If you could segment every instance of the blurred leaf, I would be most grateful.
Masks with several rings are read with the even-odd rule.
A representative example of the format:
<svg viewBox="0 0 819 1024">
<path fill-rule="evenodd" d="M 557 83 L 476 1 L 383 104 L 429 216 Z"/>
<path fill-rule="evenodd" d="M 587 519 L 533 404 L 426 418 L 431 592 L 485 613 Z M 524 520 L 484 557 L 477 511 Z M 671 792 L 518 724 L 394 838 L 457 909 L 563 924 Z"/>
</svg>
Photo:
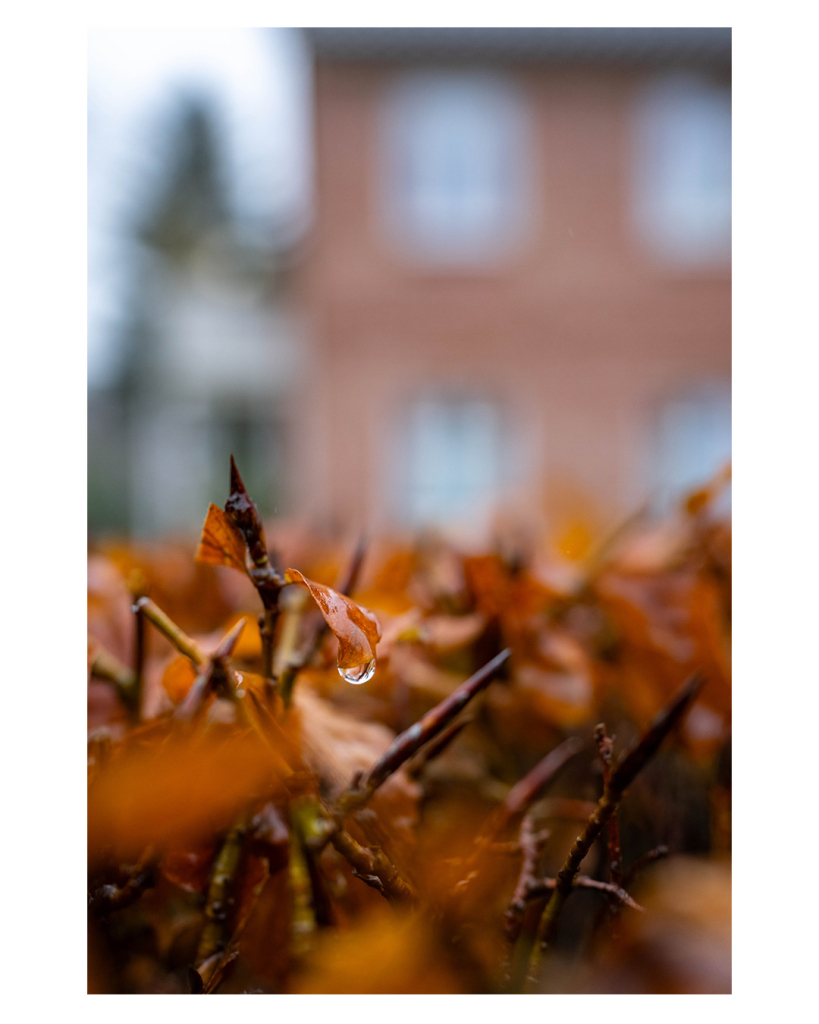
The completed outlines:
<svg viewBox="0 0 819 1024">
<path fill-rule="evenodd" d="M 460 993 L 468 991 L 442 955 L 433 934 L 420 919 L 402 920 L 388 911 L 372 914 L 347 935 L 329 934 L 322 936 L 306 971 L 296 981 L 293 991 L 302 993 L 353 994 L 429 994 Z"/>
<path fill-rule="evenodd" d="M 265 746 L 253 734 L 195 740 L 180 736 L 169 736 L 164 742 L 142 743 L 127 740 L 99 773 L 88 797 L 88 843 L 92 856 L 110 846 L 124 859 L 152 844 L 162 847 L 170 843 L 199 844 L 228 825 L 241 806 L 261 794 L 281 788 Z"/>
<path fill-rule="evenodd" d="M 197 677 L 197 672 L 189 658 L 179 655 L 169 663 L 162 675 L 162 686 L 175 706 L 180 704 L 188 692 L 191 686 Z"/>
</svg>

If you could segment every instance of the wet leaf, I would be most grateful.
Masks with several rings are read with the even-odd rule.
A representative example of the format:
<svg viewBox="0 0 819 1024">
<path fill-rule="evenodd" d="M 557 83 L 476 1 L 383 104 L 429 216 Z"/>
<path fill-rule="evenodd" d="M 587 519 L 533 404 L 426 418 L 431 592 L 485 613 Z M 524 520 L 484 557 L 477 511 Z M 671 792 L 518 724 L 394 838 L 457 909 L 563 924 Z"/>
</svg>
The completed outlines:
<svg viewBox="0 0 819 1024">
<path fill-rule="evenodd" d="M 289 583 L 297 583 L 307 588 L 320 610 L 326 622 L 339 641 L 338 664 L 340 670 L 354 669 L 366 665 L 375 659 L 377 643 L 381 635 L 380 626 L 374 614 L 343 595 L 328 587 L 306 578 L 299 570 L 286 569 L 285 579 Z"/>
<path fill-rule="evenodd" d="M 246 571 L 245 557 L 246 551 L 245 541 L 241 532 L 233 523 L 224 511 L 214 504 L 210 504 L 204 525 L 196 557 L 196 561 L 208 564 L 232 567 L 241 571 Z"/>
</svg>

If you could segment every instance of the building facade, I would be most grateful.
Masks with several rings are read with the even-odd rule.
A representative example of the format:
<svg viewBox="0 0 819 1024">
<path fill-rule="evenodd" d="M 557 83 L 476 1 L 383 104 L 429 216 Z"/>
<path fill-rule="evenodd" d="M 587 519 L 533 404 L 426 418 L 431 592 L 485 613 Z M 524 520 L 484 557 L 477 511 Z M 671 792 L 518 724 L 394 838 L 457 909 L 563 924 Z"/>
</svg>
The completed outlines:
<svg viewBox="0 0 819 1024">
<path fill-rule="evenodd" d="M 290 471 L 296 507 L 344 526 L 377 529 L 453 523 L 484 531 L 499 506 L 544 518 L 555 525 L 581 508 L 610 521 L 651 496 L 668 496 L 716 468 L 730 453 L 731 282 L 730 275 L 731 187 L 730 29 L 314 29 L 315 219 L 296 286 L 307 342 L 304 400 L 297 402 Z"/>
</svg>

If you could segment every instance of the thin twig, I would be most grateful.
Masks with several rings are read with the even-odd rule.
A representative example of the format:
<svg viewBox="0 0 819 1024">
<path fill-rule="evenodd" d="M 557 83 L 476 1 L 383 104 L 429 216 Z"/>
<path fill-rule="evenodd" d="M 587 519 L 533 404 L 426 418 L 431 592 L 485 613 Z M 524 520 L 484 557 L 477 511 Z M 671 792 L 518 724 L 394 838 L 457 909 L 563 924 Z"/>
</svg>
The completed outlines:
<svg viewBox="0 0 819 1024">
<path fill-rule="evenodd" d="M 608 824 L 609 879 L 612 884 L 619 888 L 622 881 L 620 837 L 618 815 L 615 809 L 610 818 Z M 609 787 L 611 778 L 613 749 L 613 737 L 607 736 L 605 724 L 601 723 L 595 727 L 594 736 L 602 766 L 604 790 Z"/>
<path fill-rule="evenodd" d="M 335 849 L 345 857 L 352 866 L 354 875 L 372 887 L 376 888 L 388 900 L 401 904 L 412 904 L 416 901 L 414 891 L 401 877 L 392 863 L 380 848 L 373 849 L 360 845 L 345 829 L 339 829 L 332 834 L 330 841 Z"/>
<path fill-rule="evenodd" d="M 415 894 L 410 885 L 405 881 L 384 851 L 378 847 L 368 847 L 361 844 L 342 828 L 322 799 L 317 796 L 307 796 L 295 801 L 291 807 L 291 822 L 299 834 L 309 857 L 317 858 L 329 842 L 345 857 L 353 869 L 354 875 L 379 891 L 389 901 L 403 904 L 415 902 Z"/>
<path fill-rule="evenodd" d="M 406 769 L 409 774 L 414 777 L 420 774 L 425 766 L 431 761 L 440 756 L 463 729 L 473 721 L 473 715 L 465 715 L 450 723 L 450 725 L 439 734 L 438 738 L 421 749 L 406 762 Z"/>
<path fill-rule="evenodd" d="M 477 693 L 486 688 L 511 655 L 511 650 L 506 648 L 408 729 L 401 733 L 362 779 L 356 781 L 339 799 L 337 806 L 340 819 L 365 804 L 378 787 L 422 746 L 443 731 L 446 727 Z"/>
<path fill-rule="evenodd" d="M 136 680 L 133 670 L 124 664 L 110 652 L 97 645 L 89 673 L 95 678 L 111 682 L 128 710 L 133 714 L 137 704 Z"/>
<path fill-rule="evenodd" d="M 564 865 L 558 874 L 555 887 L 539 923 L 536 941 L 530 955 L 528 976 L 534 978 L 542 950 L 547 948 L 553 940 L 562 909 L 571 891 L 582 862 L 617 807 L 625 791 L 639 772 L 656 752 L 663 740 L 684 715 L 704 684 L 704 677 L 696 672 L 680 689 L 655 718 L 647 732 L 611 773 L 609 783 L 581 834 L 575 841 Z"/>
<path fill-rule="evenodd" d="M 137 599 L 133 606 L 132 610 L 145 616 L 178 650 L 192 661 L 198 667 L 204 667 L 208 661 L 208 657 L 199 645 L 171 620 L 169 616 L 149 598 L 144 596 Z"/>
<path fill-rule="evenodd" d="M 577 737 L 569 737 L 548 754 L 517 783 L 510 789 L 502 802 L 489 818 L 477 842 L 479 846 L 484 846 L 497 838 L 509 824 L 525 812 L 545 786 L 552 781 L 565 764 L 583 748 L 584 742 Z"/>
<path fill-rule="evenodd" d="M 537 864 L 544 846 L 550 835 L 548 830 L 535 833 L 531 816 L 527 814 L 523 819 L 519 834 L 519 847 L 523 854 L 522 864 L 515 889 L 508 908 L 504 916 L 504 923 L 507 936 L 513 941 L 518 937 L 522 926 L 529 890 L 536 880 Z"/>
<path fill-rule="evenodd" d="M 641 856 L 631 865 L 622 878 L 621 884 L 624 888 L 632 881 L 634 877 L 646 867 L 658 860 L 667 857 L 669 853 L 669 848 L 664 845 L 660 845 Z"/>
<path fill-rule="evenodd" d="M 253 566 L 247 571 L 259 595 L 264 610 L 259 623 L 262 643 L 263 673 L 267 679 L 273 676 L 273 656 L 276 624 L 279 616 L 279 597 L 285 580 L 270 563 L 262 521 L 257 508 L 247 491 L 231 454 L 230 463 L 230 493 L 223 509 L 227 516 L 243 535 Z"/>
<path fill-rule="evenodd" d="M 643 913 L 646 909 L 636 902 L 623 888 L 612 883 L 596 880 L 587 876 L 579 875 L 574 878 L 572 888 L 581 888 L 592 889 L 604 892 L 618 900 L 622 904 Z M 530 881 L 523 900 L 534 899 L 554 890 L 558 884 L 558 878 L 543 878 Z"/>
<path fill-rule="evenodd" d="M 228 660 L 233 651 L 246 621 L 244 617 L 223 637 L 213 655 L 207 658 L 204 665 L 199 666 L 200 670 L 194 682 L 173 714 L 176 720 L 185 722 L 193 720 L 203 708 L 205 699 L 211 691 L 216 690 L 231 699 L 235 699 L 235 687 L 232 672 Z"/>
<path fill-rule="evenodd" d="M 144 687 L 145 637 L 145 619 L 140 609 L 136 609 L 134 613 L 135 628 L 134 651 L 134 704 L 133 717 L 135 721 L 139 721 L 142 715 L 142 699 Z"/>
<path fill-rule="evenodd" d="M 291 933 L 292 953 L 299 958 L 309 950 L 312 936 L 316 929 L 316 920 L 311 880 L 310 874 L 303 845 L 303 840 L 295 823 L 291 820 L 290 838 L 289 879 L 292 900 Z"/>
</svg>

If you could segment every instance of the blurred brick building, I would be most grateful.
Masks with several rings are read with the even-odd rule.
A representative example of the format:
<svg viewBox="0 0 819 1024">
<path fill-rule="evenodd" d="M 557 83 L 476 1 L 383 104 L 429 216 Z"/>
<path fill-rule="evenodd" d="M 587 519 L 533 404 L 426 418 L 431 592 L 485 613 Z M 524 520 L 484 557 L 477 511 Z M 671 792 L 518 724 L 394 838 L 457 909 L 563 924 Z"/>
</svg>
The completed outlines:
<svg viewBox="0 0 819 1024">
<path fill-rule="evenodd" d="M 308 29 L 314 56 L 316 219 L 296 286 L 305 319 L 308 365 L 291 455 L 295 506 L 350 525 L 414 527 L 435 521 L 485 526 L 498 501 L 557 523 L 582 507 L 610 520 L 650 496 L 668 496 L 716 467 L 730 452 L 731 285 L 730 280 L 731 168 L 730 29 L 645 29 Z"/>
</svg>

